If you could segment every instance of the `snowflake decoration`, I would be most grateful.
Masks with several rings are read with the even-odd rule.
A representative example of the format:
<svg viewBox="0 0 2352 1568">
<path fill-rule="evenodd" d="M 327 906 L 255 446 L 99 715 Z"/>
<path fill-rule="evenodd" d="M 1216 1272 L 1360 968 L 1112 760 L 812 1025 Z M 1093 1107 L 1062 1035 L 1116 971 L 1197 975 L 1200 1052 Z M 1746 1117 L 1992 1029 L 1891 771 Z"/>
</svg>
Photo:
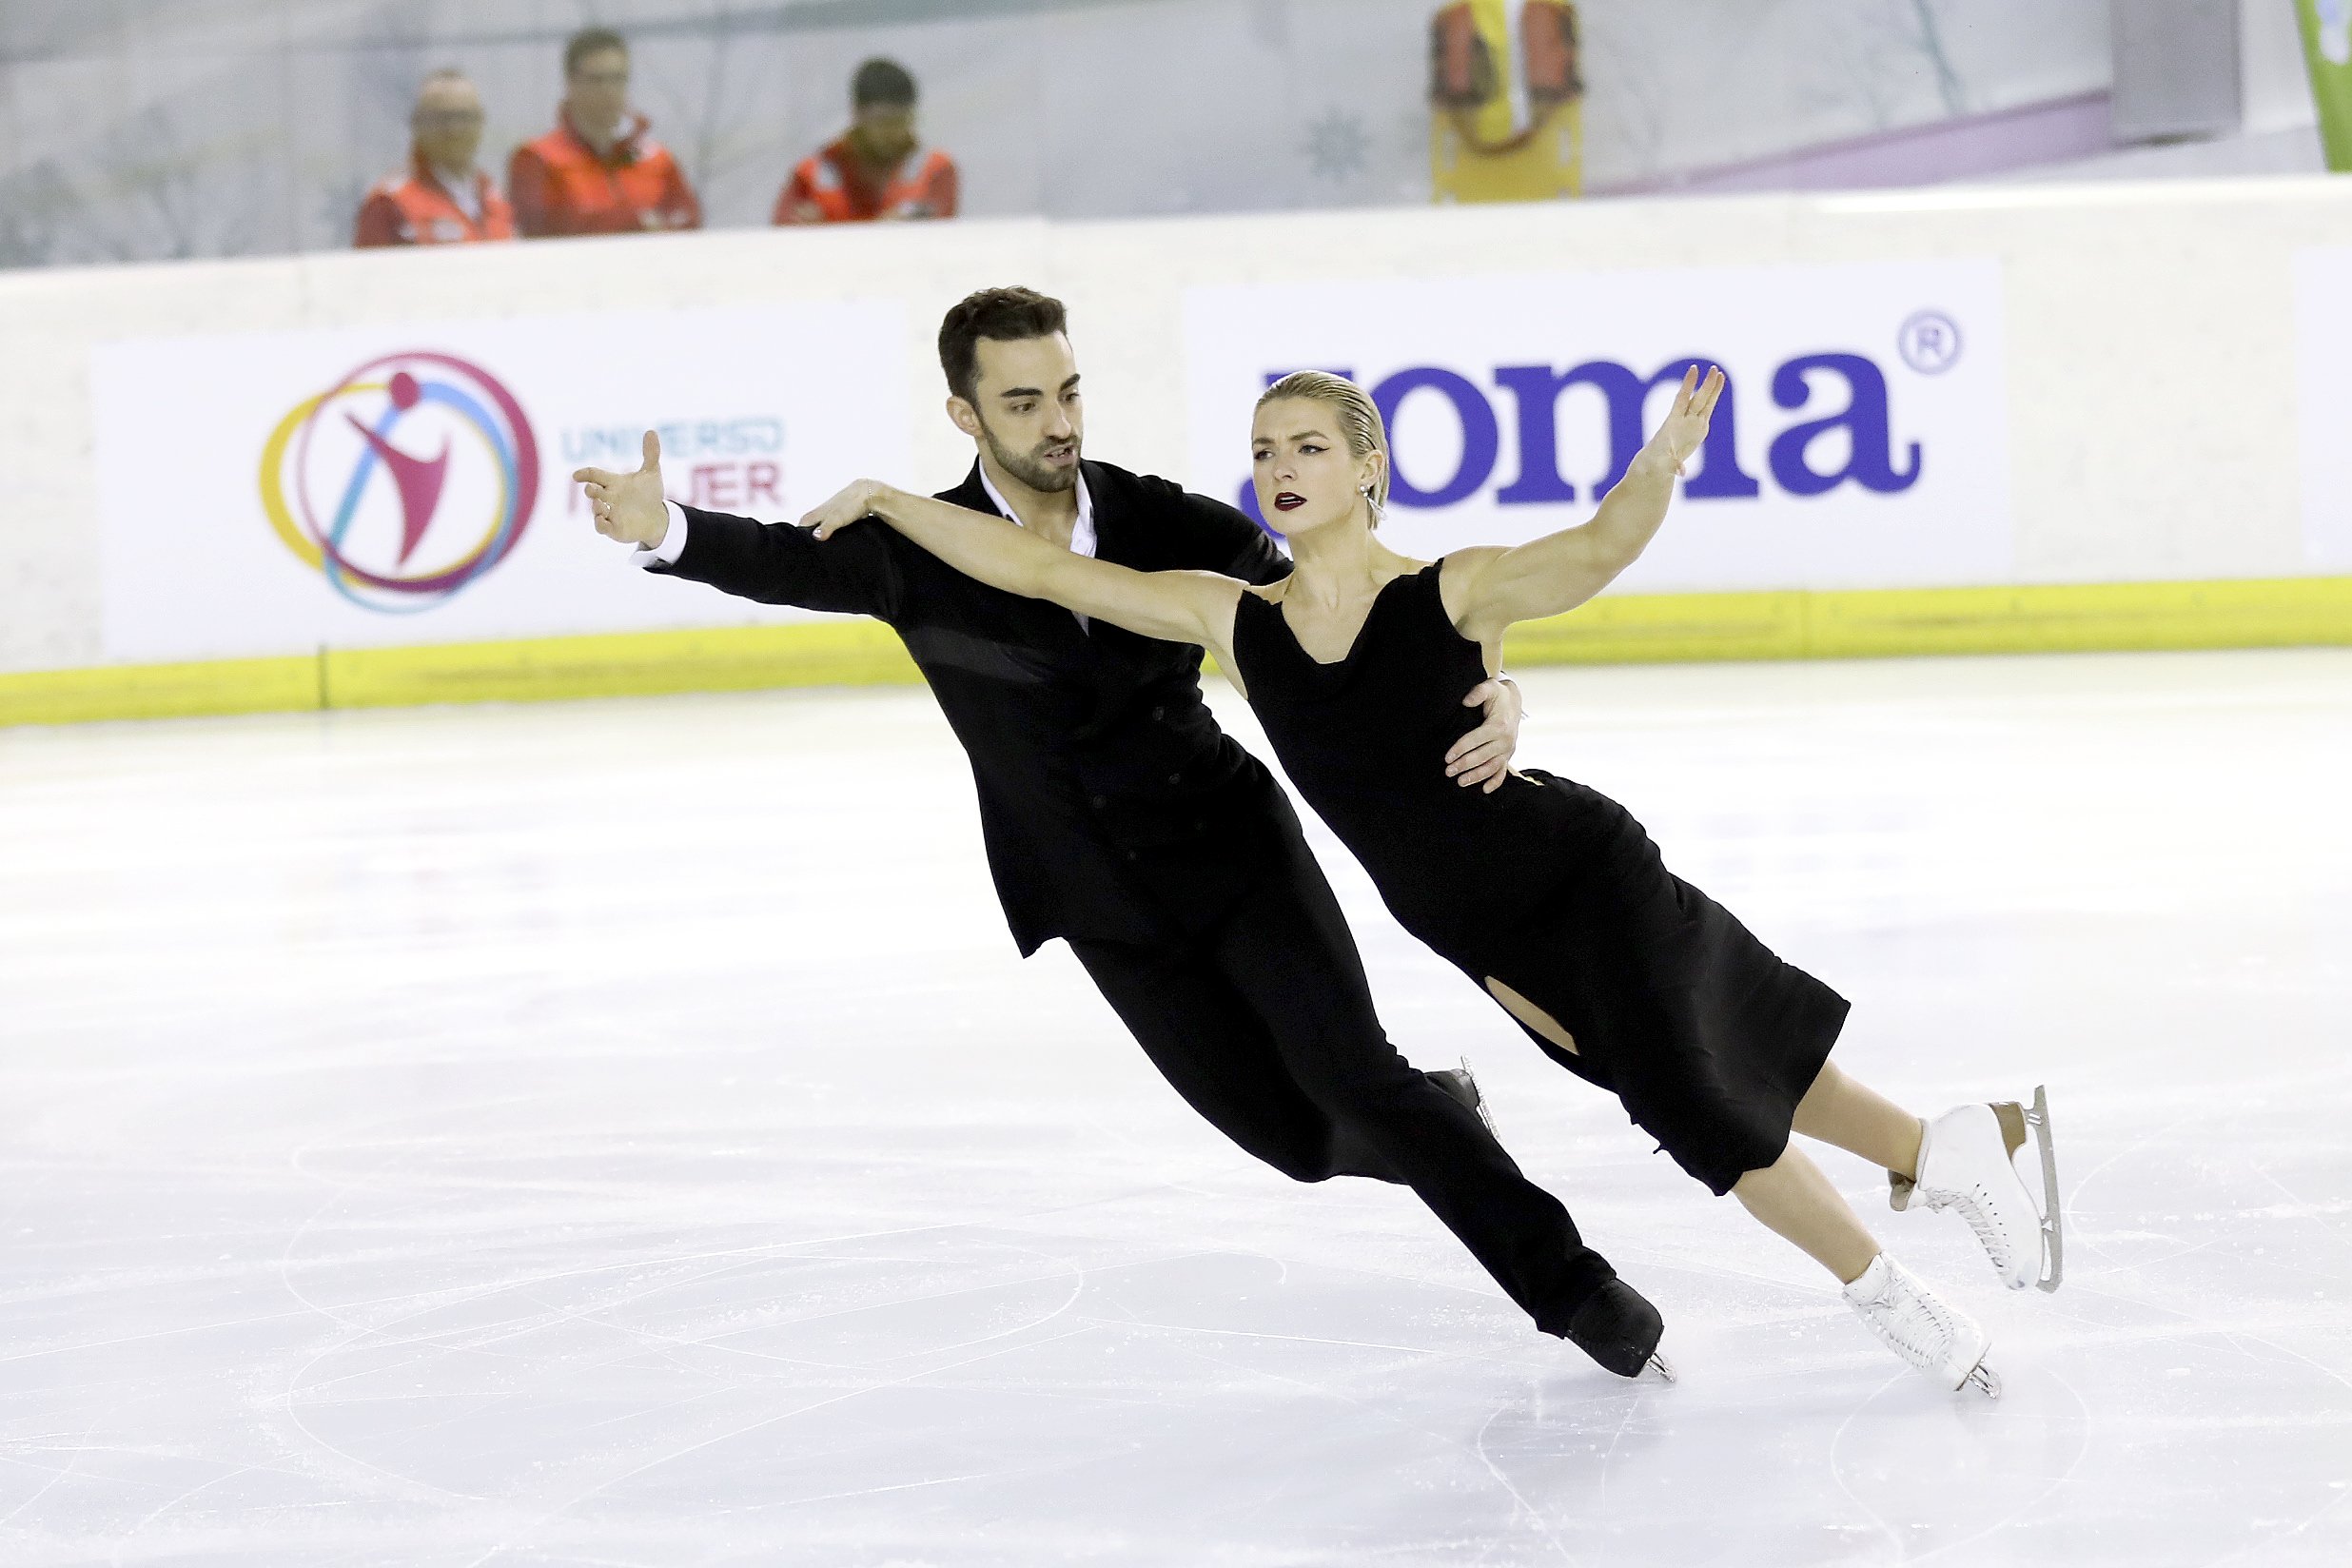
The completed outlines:
<svg viewBox="0 0 2352 1568">
<path fill-rule="evenodd" d="M 1361 118 L 1335 107 L 1309 127 L 1304 147 L 1315 177 L 1338 183 L 1345 181 L 1366 170 L 1371 139 Z"/>
</svg>

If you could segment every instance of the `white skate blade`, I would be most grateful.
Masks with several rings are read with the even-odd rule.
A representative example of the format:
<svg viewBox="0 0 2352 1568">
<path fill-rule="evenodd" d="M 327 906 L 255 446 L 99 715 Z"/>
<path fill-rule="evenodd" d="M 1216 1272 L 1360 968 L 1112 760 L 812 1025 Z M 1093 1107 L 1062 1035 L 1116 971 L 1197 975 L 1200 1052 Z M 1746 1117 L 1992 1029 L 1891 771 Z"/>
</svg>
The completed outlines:
<svg viewBox="0 0 2352 1568">
<path fill-rule="evenodd" d="M 1981 1391 L 1988 1399 L 1998 1400 L 2003 1393 L 2003 1384 L 1999 1376 L 1986 1362 L 1980 1361 L 1969 1373 L 1960 1385 L 1964 1389 L 1972 1386 Z"/>
<path fill-rule="evenodd" d="M 2026 1113 L 2026 1123 L 2033 1133 L 2040 1156 L 2045 1199 L 2041 1220 L 2041 1236 L 2043 1246 L 2043 1270 L 2035 1284 L 2044 1293 L 2056 1292 L 2063 1279 L 2063 1234 L 2062 1210 L 2051 1128 L 2047 1103 L 2046 1086 L 2036 1086 L 2031 1107 Z"/>
<path fill-rule="evenodd" d="M 1482 1088 L 1478 1086 L 1466 1056 L 1460 1057 L 1460 1070 L 1465 1080 L 1469 1081 L 1477 1096 L 1476 1112 L 1484 1126 L 1490 1137 L 1499 1142 L 1499 1131 Z M 2040 1104 L 2037 1091 L 2037 1108 Z"/>
<path fill-rule="evenodd" d="M 1658 1380 L 1671 1384 L 1678 1382 L 1678 1377 L 1672 1365 L 1660 1352 L 1653 1351 L 1640 1377 L 1646 1378 L 1654 1374 Z"/>
</svg>

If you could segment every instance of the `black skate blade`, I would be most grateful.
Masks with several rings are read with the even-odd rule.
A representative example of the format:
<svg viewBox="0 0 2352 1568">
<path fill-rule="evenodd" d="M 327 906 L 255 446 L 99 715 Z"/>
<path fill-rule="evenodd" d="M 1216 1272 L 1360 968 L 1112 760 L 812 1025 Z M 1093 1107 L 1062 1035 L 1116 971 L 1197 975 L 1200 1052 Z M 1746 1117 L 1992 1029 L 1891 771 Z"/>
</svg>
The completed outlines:
<svg viewBox="0 0 2352 1568">
<path fill-rule="evenodd" d="M 1669 1384 L 1678 1382 L 1678 1377 L 1671 1362 L 1663 1356 L 1662 1352 L 1653 1351 L 1642 1373 L 1643 1378 L 1653 1377 Z"/>
</svg>

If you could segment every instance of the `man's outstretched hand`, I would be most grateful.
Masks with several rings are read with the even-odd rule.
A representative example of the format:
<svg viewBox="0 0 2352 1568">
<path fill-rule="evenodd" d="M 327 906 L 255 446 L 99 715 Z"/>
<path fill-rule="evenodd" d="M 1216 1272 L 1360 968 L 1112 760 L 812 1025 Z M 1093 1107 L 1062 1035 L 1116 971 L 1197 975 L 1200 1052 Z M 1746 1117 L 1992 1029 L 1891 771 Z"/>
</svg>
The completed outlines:
<svg viewBox="0 0 2352 1568">
<path fill-rule="evenodd" d="M 1488 794 L 1499 789 L 1506 777 L 1518 742 L 1522 714 L 1518 688 L 1506 677 L 1494 677 L 1470 690 L 1462 705 L 1484 708 L 1484 722 L 1460 738 L 1446 753 L 1446 773 L 1460 787 L 1481 786 Z"/>
<path fill-rule="evenodd" d="M 659 468 L 660 447 L 658 435 L 650 429 L 643 435 L 643 466 L 632 474 L 617 474 L 593 466 L 577 469 L 571 478 L 582 484 L 591 505 L 597 530 L 604 536 L 630 544 L 657 548 L 668 531 L 668 516 Z"/>
</svg>

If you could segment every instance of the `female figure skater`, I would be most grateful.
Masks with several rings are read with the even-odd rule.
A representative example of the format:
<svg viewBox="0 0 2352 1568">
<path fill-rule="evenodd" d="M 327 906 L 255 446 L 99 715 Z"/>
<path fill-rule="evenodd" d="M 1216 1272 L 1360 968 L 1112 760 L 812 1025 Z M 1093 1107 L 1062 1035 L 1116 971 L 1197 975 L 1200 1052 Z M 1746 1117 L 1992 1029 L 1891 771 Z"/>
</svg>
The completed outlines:
<svg viewBox="0 0 2352 1568">
<path fill-rule="evenodd" d="M 1776 958 L 1727 911 L 1667 871 L 1637 821 L 1599 793 L 1544 773 L 1517 773 L 1495 794 L 1453 790 L 1418 764 L 1467 723 L 1458 693 L 1498 662 L 1506 627 L 1580 605 L 1633 561 L 1662 523 L 1680 464 L 1700 446 L 1725 379 L 1691 369 L 1667 418 L 1588 522 L 1515 548 L 1469 547 L 1426 564 L 1386 550 L 1374 536 L 1389 481 L 1385 437 L 1376 406 L 1353 382 L 1317 371 L 1289 376 L 1264 394 L 1253 427 L 1254 480 L 1264 513 L 1286 529 L 1297 567 L 1288 578 L 1262 589 L 1208 572 L 1141 573 L 1050 547 L 1010 523 L 862 480 L 807 518 L 821 537 L 872 515 L 972 577 L 1158 637 L 1206 644 L 1245 691 L 1291 780 L 1367 869 L 1398 921 L 1480 985 L 1563 1067 L 1618 1095 L 1630 1117 L 1715 1194 L 1733 1193 L 1756 1218 L 1830 1269 L 1867 1325 L 1902 1359 L 1950 1386 L 1999 1392 L 1984 1330 L 1890 1258 L 1790 1134 L 1793 1128 L 1879 1163 L 1891 1172 L 1896 1206 L 1955 1207 L 1968 1221 L 2007 1285 L 2057 1284 L 2057 1206 L 2045 1105 L 1967 1105 L 1923 1124 L 1827 1061 L 1849 1005 L 1823 983 Z M 2030 1127 L 2044 1157 L 2045 1214 L 2011 1163 Z"/>
</svg>

